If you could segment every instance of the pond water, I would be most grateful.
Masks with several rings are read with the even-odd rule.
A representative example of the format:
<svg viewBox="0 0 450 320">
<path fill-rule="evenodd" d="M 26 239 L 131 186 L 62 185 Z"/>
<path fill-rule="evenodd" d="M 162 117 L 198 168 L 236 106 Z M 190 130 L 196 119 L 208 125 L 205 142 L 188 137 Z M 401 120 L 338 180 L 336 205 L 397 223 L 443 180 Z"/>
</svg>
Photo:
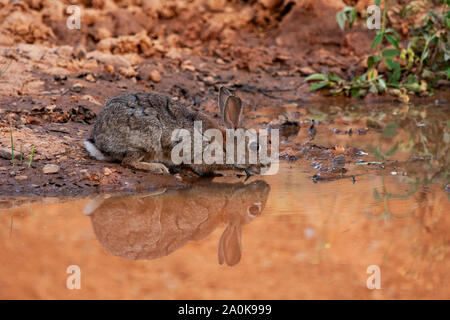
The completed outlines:
<svg viewBox="0 0 450 320">
<path fill-rule="evenodd" d="M 449 107 L 430 105 L 365 108 L 357 106 L 313 106 L 301 110 L 288 106 L 264 109 L 256 120 L 273 119 L 275 114 L 301 112 L 300 130 L 283 137 L 281 152 L 293 156 L 281 161 L 279 173 L 272 176 L 251 177 L 248 181 L 232 176 L 201 181 L 186 189 L 166 189 L 162 187 L 143 194 L 122 195 L 106 194 L 77 199 L 37 198 L 6 198 L 1 200 L 0 219 L 0 298 L 47 298 L 228 299 L 373 299 L 450 298 L 448 274 L 449 260 L 450 195 L 448 191 L 450 126 Z M 328 159 L 311 155 L 295 154 L 296 145 L 307 140 L 319 146 L 334 146 L 333 153 L 355 147 L 367 152 L 345 159 L 346 172 L 317 181 L 317 162 L 327 163 Z M 80 268 L 81 289 L 67 289 L 68 269 L 71 265 Z M 380 275 L 380 288 L 368 288 L 368 277 Z M 316 134 L 312 141 L 308 130 L 311 118 L 316 121 Z"/>
</svg>

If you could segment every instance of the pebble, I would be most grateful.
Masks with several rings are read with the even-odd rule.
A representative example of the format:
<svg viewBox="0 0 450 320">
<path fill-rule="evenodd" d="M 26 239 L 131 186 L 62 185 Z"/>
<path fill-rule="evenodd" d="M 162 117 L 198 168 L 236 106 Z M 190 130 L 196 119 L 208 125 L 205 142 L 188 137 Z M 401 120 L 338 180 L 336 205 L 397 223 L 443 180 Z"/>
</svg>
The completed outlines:
<svg viewBox="0 0 450 320">
<path fill-rule="evenodd" d="M 190 60 L 186 60 L 188 61 L 184 61 L 181 65 L 181 68 L 184 70 L 192 71 L 192 72 L 196 70 L 194 66 L 192 64 Z"/>
<path fill-rule="evenodd" d="M 120 67 L 119 69 L 120 75 L 121 73 L 124 77 L 131 78 L 137 76 L 138 74 L 134 69 L 134 68 L 130 66 L 131 67 Z"/>
<path fill-rule="evenodd" d="M 44 174 L 53 174 L 59 172 L 60 168 L 58 165 L 52 164 L 48 164 L 44 166 L 42 170 Z"/>
<path fill-rule="evenodd" d="M 96 81 L 95 77 L 91 74 L 88 74 L 85 78 L 86 80 L 90 82 L 94 82 Z"/>
<path fill-rule="evenodd" d="M 112 174 L 112 170 L 106 167 L 104 169 L 104 175 L 107 176 L 111 175 Z"/>
<path fill-rule="evenodd" d="M 203 77 L 203 81 L 208 83 L 212 83 L 214 82 L 214 78 L 212 76 L 208 76 L 204 78 Z"/>
<path fill-rule="evenodd" d="M 25 180 L 29 178 L 25 175 L 18 175 L 20 176 L 16 176 L 15 179 L 18 180 Z"/>
<path fill-rule="evenodd" d="M 161 80 L 161 76 L 158 70 L 152 70 L 150 73 L 149 77 L 151 81 L 155 82 L 156 83 L 160 82 Z"/>
<path fill-rule="evenodd" d="M 78 93 L 82 91 L 83 87 L 84 86 L 80 83 L 77 83 L 73 85 L 71 89 L 73 92 L 77 92 Z"/>
<path fill-rule="evenodd" d="M 3 158 L 8 160 L 12 159 L 12 157 L 11 148 L 0 147 L 0 158 Z"/>
</svg>

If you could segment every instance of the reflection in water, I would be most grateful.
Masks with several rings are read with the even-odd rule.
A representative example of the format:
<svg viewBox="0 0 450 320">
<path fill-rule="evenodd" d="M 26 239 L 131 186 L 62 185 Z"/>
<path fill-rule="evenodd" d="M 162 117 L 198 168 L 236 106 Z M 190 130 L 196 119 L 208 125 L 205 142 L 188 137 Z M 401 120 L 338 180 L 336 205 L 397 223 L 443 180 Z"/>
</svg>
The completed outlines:
<svg viewBox="0 0 450 320">
<path fill-rule="evenodd" d="M 149 194 L 126 196 L 119 196 L 107 198 L 103 196 L 92 200 L 85 208 L 85 213 L 90 215 L 94 231 L 98 239 L 107 251 L 115 255 L 130 259 L 153 259 L 166 256 L 183 246 L 190 240 L 198 241 L 203 239 L 223 223 L 227 225 L 219 241 L 218 250 L 219 264 L 225 263 L 230 266 L 236 265 L 240 260 L 242 252 L 241 237 L 241 228 L 262 214 L 271 187 L 264 181 L 255 181 L 247 184 L 241 183 L 200 183 L 188 189 L 166 191 Z"/>
<path fill-rule="evenodd" d="M 0 199 L 0 260 L 8 263 L 0 263 L 0 298 L 175 299 L 448 299 L 450 295 L 448 276 L 450 239 L 450 192 L 446 191 L 450 175 L 450 124 L 448 107 L 405 105 L 367 108 L 350 105 L 328 106 L 309 114 L 304 109 L 298 125 L 290 124 L 289 130 L 283 130 L 281 147 L 293 146 L 310 140 L 310 120 L 315 119 L 316 136 L 313 143 L 318 146 L 364 149 L 369 155 L 343 158 L 338 151 L 323 160 L 319 156 L 299 158 L 296 162 L 281 161 L 277 175 L 258 177 L 268 182 L 238 183 L 197 182 L 189 189 L 150 193 L 152 194 L 93 199 L 61 199 L 16 197 L 12 199 Z M 318 170 L 341 169 L 344 163 L 349 175 L 357 177 L 314 183 L 311 179 Z M 65 285 L 67 267 L 74 264 L 82 268 L 82 291 L 68 290 Z M 375 264 L 381 268 L 381 290 L 371 290 L 366 287 L 367 267 Z M 257 118 L 267 122 L 292 107 L 273 106 L 273 115 Z M 240 263 L 232 268 L 220 268 L 214 256 L 218 250 L 220 262 L 229 265 Z M 251 221 L 244 229 L 244 248 L 241 247 L 241 227 Z M 311 167 L 311 162 L 324 163 L 322 167 Z M 235 178 L 215 178 L 219 182 Z M 83 209 L 91 216 L 80 215 Z"/>
</svg>

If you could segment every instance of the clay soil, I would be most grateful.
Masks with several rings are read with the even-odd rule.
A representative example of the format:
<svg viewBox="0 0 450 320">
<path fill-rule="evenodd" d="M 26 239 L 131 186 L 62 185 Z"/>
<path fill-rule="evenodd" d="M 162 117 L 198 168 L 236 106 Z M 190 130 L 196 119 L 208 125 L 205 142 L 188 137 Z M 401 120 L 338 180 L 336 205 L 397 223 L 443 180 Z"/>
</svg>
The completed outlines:
<svg viewBox="0 0 450 320">
<path fill-rule="evenodd" d="M 65 24 L 69 16 L 65 9 L 75 1 L 34 0 L 20 1 L 0 0 L 0 66 L 10 66 L 0 77 L 0 195 L 73 195 L 109 191 L 139 191 L 161 185 L 176 188 L 189 183 L 177 176 L 157 176 L 124 168 L 118 164 L 98 162 L 90 158 L 82 146 L 101 107 L 106 100 L 124 92 L 160 92 L 214 116 L 218 89 L 222 84 L 235 88 L 245 103 L 245 125 L 267 126 L 274 118 L 261 118 L 257 111 L 266 106 L 319 103 L 332 99 L 320 93 L 310 93 L 304 78 L 313 73 L 330 71 L 348 79 L 363 72 L 374 31 L 365 30 L 361 23 L 351 31 L 342 32 L 336 22 L 335 13 L 346 5 L 356 5 L 358 12 L 363 15 L 369 1 L 315 0 L 262 0 L 258 1 L 216 0 L 165 1 L 155 0 L 88 0 L 76 1 L 81 10 L 81 29 L 70 30 Z M 372 96 L 367 98 L 368 105 L 392 98 Z M 56 173 L 45 173 L 44 167 L 50 163 L 59 167 Z M 350 98 L 334 98 L 335 103 L 347 104 Z M 11 134 L 14 146 L 14 167 L 11 159 Z M 27 166 L 34 146 L 33 161 Z"/>
</svg>

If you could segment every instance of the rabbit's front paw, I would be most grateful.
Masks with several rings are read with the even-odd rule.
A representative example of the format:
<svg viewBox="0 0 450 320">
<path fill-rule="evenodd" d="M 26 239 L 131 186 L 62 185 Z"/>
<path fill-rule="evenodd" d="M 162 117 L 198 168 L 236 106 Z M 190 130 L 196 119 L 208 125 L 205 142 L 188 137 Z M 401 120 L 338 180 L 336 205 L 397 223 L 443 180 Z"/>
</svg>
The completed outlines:
<svg viewBox="0 0 450 320">
<path fill-rule="evenodd" d="M 148 171 L 157 174 L 170 174 L 170 173 L 168 169 L 164 164 L 160 163 L 139 162 L 138 162 L 133 162 L 135 163 L 129 163 L 129 165 L 136 169 Z"/>
</svg>

